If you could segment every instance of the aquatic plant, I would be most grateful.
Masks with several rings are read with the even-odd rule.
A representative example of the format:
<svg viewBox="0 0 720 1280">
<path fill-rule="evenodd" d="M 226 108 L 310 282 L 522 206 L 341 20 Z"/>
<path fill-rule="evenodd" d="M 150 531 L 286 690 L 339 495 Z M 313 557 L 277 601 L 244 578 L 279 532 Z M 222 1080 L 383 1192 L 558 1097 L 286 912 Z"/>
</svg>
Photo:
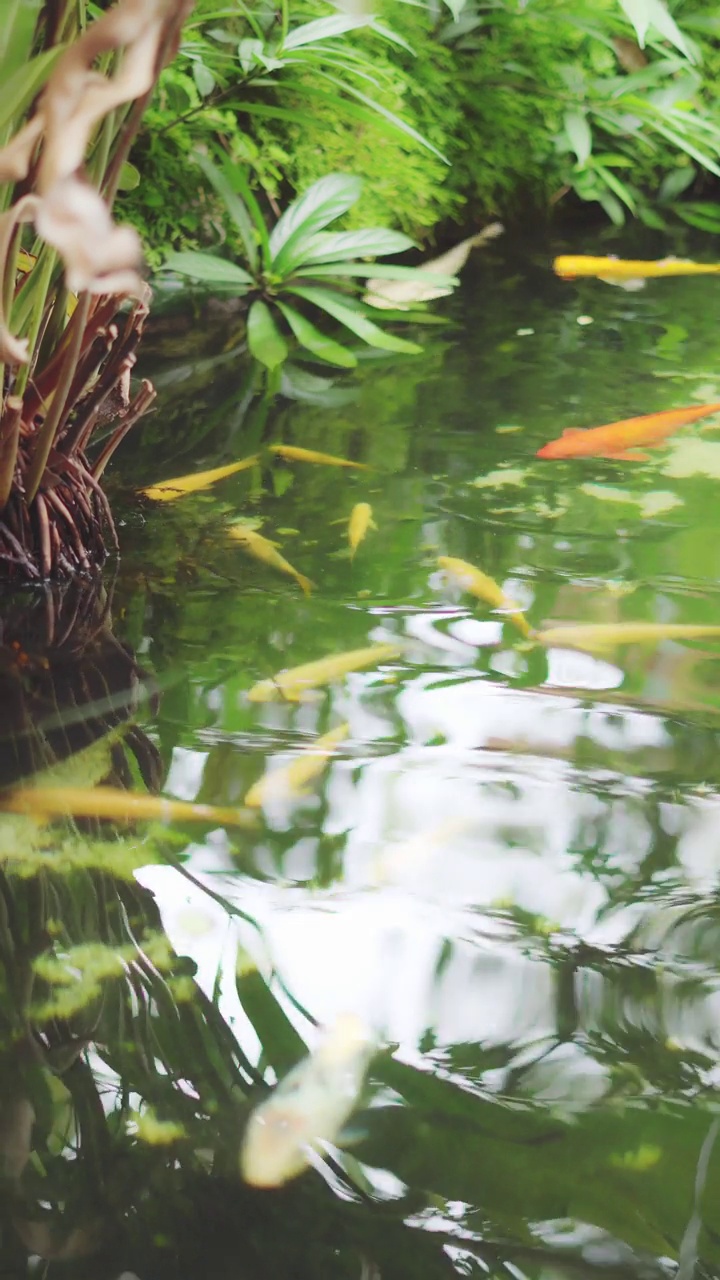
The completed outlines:
<svg viewBox="0 0 720 1280">
<path fill-rule="evenodd" d="M 244 266 L 213 254 L 188 251 L 168 254 L 163 269 L 248 298 L 247 337 L 250 353 L 271 370 L 284 362 L 290 352 L 279 319 L 299 344 L 319 359 L 348 369 L 358 362 L 354 352 L 319 329 L 305 314 L 303 303 L 323 314 L 372 347 L 393 352 L 418 353 L 418 345 L 383 330 L 370 317 L 373 311 L 357 298 L 353 280 L 371 278 L 416 279 L 417 269 L 364 262 L 367 257 L 396 254 L 414 246 L 403 233 L 384 228 L 329 233 L 325 228 L 346 213 L 359 198 L 362 183 L 353 175 L 331 174 L 321 179 L 289 205 L 270 232 L 243 169 L 226 162 L 221 169 L 201 155 L 197 161 L 222 200 L 244 247 Z M 454 277 L 425 274 L 421 280 L 450 288 L 456 283 Z"/>
<path fill-rule="evenodd" d="M 12 6 L 4 23 L 0 53 L 0 75 L 5 86 L 0 123 L 0 341 L 0 572 L 26 581 L 90 570 L 104 560 L 106 536 L 116 542 L 112 517 L 99 480 L 116 447 L 153 401 L 154 391 L 146 380 L 133 395 L 129 380 L 146 315 L 149 293 L 140 275 L 142 249 L 136 231 L 112 222 L 112 205 L 142 113 L 163 65 L 173 54 L 192 0 L 123 0 L 91 22 L 88 6 L 68 2 L 47 7 L 36 1 Z M 111 428 L 92 462 L 86 452 L 98 427 Z M 117 319 L 124 298 L 132 302 Z"/>
</svg>

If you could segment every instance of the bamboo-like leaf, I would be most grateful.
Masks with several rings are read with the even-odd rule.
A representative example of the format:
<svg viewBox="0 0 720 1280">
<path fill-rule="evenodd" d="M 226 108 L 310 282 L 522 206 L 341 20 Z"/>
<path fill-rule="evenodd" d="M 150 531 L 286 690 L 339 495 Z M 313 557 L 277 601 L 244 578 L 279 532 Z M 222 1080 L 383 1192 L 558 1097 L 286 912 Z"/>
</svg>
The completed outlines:
<svg viewBox="0 0 720 1280">
<path fill-rule="evenodd" d="M 313 20 L 294 29 L 285 39 L 282 46 L 282 52 L 307 46 L 326 39 L 335 38 L 359 27 L 369 25 L 372 20 L 372 15 L 352 15 L 339 13 Z"/>
<path fill-rule="evenodd" d="M 362 179 L 352 175 L 333 173 L 320 179 L 290 205 L 277 222 L 270 235 L 270 246 L 274 271 L 282 276 L 287 270 L 287 263 L 299 240 L 320 230 L 349 210 L 359 198 L 362 188 Z"/>
<path fill-rule="evenodd" d="M 682 32 L 673 18 L 663 0 L 619 0 L 622 9 L 635 29 L 640 47 L 644 47 L 649 26 L 651 26 L 686 56 L 690 62 L 695 62 L 695 57 Z"/>
<path fill-rule="evenodd" d="M 339 343 L 323 334 L 320 330 L 296 310 L 285 303 L 279 301 L 277 305 L 300 345 L 324 361 L 343 368 L 354 368 L 357 364 L 357 359 L 354 354 Z"/>
<path fill-rule="evenodd" d="M 288 291 L 323 310 L 344 325 L 369 345 L 379 349 L 410 354 L 419 354 L 423 349 L 416 344 L 387 333 L 371 321 L 360 311 L 352 309 L 339 300 L 336 294 L 329 289 L 308 287 L 291 287 Z"/>
<path fill-rule="evenodd" d="M 238 293 L 243 293 L 254 284 L 253 277 L 246 271 L 234 263 L 212 254 L 195 251 L 170 252 L 159 269 L 163 271 L 173 271 L 205 283 L 219 284 L 237 288 Z"/>
<path fill-rule="evenodd" d="M 273 369 L 284 362 L 288 354 L 288 347 L 276 324 L 269 307 L 263 301 L 258 299 L 252 305 L 248 314 L 247 327 L 248 346 L 252 355 L 268 368 Z"/>
<path fill-rule="evenodd" d="M 421 146 L 429 150 L 434 154 L 445 164 L 449 166 L 450 160 L 422 134 L 394 113 L 383 106 L 380 102 L 369 97 L 347 81 L 342 81 L 326 72 L 319 69 L 316 73 L 343 92 L 349 94 L 382 116 L 396 128 L 411 138 Z"/>
</svg>

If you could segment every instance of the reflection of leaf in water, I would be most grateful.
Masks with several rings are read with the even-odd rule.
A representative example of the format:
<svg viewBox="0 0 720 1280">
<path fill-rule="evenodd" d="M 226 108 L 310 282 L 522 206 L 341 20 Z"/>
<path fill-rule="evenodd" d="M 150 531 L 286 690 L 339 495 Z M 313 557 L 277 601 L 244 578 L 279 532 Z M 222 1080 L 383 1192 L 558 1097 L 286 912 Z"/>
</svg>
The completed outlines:
<svg viewBox="0 0 720 1280">
<path fill-rule="evenodd" d="M 510 485 L 517 486 L 523 486 L 530 469 L 521 467 L 513 468 L 508 467 L 498 469 L 477 477 L 471 483 L 474 488 L 497 488 Z"/>
<path fill-rule="evenodd" d="M 720 478 L 720 443 L 707 441 L 695 438 L 683 438 L 674 442 L 662 468 L 663 474 L 677 478 L 685 478 L 692 475 L 699 474 L 715 479 Z"/>
<path fill-rule="evenodd" d="M 684 505 L 683 500 L 676 494 L 667 490 L 655 490 L 648 492 L 635 492 L 607 485 L 588 483 L 580 485 L 581 492 L 602 501 L 635 504 L 639 509 L 639 516 L 644 519 L 663 514 L 678 506 Z"/>
</svg>

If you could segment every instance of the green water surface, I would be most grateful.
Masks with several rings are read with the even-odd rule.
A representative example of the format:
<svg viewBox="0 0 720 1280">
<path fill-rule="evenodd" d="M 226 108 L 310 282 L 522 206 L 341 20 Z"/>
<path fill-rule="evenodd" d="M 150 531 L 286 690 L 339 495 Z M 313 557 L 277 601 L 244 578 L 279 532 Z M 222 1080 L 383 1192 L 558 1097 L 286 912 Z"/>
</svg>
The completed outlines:
<svg viewBox="0 0 720 1280">
<path fill-rule="evenodd" d="M 27 1217 L 65 1213 L 65 1224 L 100 1222 L 96 1244 L 48 1263 L 73 1274 L 187 1275 L 429 1277 L 445 1275 L 698 1277 L 720 1275 L 720 1146 L 716 1146 L 720 1031 L 720 644 L 711 640 L 623 646 L 599 655 L 526 644 L 511 622 L 451 585 L 436 557 L 463 557 L 496 579 L 536 627 L 589 622 L 720 623 L 720 418 L 682 431 L 647 462 L 537 460 L 535 450 L 565 429 L 720 399 L 719 341 L 712 279 L 670 280 L 631 294 L 596 282 L 560 283 L 549 272 L 551 249 L 510 245 L 474 259 L 460 295 L 435 307 L 445 326 L 416 328 L 422 357 L 365 356 L 356 374 L 336 376 L 300 363 L 285 370 L 271 393 L 228 338 L 226 354 L 156 361 L 159 403 L 109 477 L 123 551 L 112 589 L 112 629 L 160 692 L 139 714 L 168 797 L 236 805 L 265 770 L 289 763 L 318 735 L 346 721 L 349 737 L 307 794 L 267 804 L 255 833 L 208 827 L 140 828 L 131 843 L 148 854 L 112 933 L 93 923 L 94 935 L 117 946 L 130 907 L 167 935 L 192 991 L 149 987 L 144 1019 L 105 984 L 102 1005 L 62 1083 L 77 1108 L 104 1108 L 107 1123 L 85 1121 L 80 1150 L 36 1109 L 36 1153 L 21 1178 Z M 240 1184 L 236 1154 L 250 1107 L 335 1017 L 355 1012 L 379 1038 L 352 1145 L 281 1191 L 251 1191 Z M 385 640 L 398 643 L 400 657 L 336 682 L 303 703 L 248 701 L 250 687 L 284 668 Z M 273 459 L 172 504 L 137 503 L 133 487 L 242 458 L 271 441 L 300 445 L 368 464 L 364 472 Z M 225 525 L 248 518 L 316 585 L 311 595 L 228 541 Z M 176 1146 L 134 1137 L 124 1118 L 147 1105 L 184 1134 Z M 38 1253 L 16 1209 L 5 1226 L 16 1275 Z M 350 561 L 345 521 L 356 502 L 370 502 L 376 524 Z M 103 1209 L 87 1210 L 102 1183 Z"/>
</svg>

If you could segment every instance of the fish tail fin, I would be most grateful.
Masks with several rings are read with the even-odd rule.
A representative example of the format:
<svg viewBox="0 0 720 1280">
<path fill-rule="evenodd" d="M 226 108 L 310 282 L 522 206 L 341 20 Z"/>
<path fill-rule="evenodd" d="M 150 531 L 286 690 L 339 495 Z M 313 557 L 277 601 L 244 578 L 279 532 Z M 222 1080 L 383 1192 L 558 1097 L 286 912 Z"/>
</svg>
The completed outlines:
<svg viewBox="0 0 720 1280">
<path fill-rule="evenodd" d="M 475 235 L 471 237 L 469 242 L 472 247 L 478 247 L 497 238 L 504 233 L 504 225 L 498 221 L 489 224 Z"/>
<path fill-rule="evenodd" d="M 309 578 L 300 573 L 296 573 L 296 579 L 306 597 L 310 597 L 314 585 Z"/>
</svg>

